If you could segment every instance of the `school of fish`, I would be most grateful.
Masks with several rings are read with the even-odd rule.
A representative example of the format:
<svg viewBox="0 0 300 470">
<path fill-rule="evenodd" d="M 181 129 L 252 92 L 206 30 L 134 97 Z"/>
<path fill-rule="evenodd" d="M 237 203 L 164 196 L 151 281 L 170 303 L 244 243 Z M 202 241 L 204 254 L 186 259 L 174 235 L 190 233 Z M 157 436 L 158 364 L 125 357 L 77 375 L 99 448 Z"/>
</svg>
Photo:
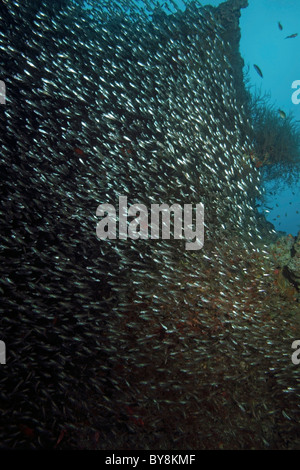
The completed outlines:
<svg viewBox="0 0 300 470">
<path fill-rule="evenodd" d="M 232 59 L 235 49 L 223 38 L 226 32 L 216 9 L 185 1 L 185 10 L 177 11 L 173 2 L 167 1 L 161 10 L 154 2 L 114 1 L 82 1 L 4 0 L 0 8 L 0 78 L 6 82 L 6 104 L 0 107 L 1 145 L 1 298 L 0 339 L 6 343 L 7 364 L 1 366 L 0 386 L 1 416 L 0 447 L 11 449 L 245 449 L 300 448 L 299 413 L 299 368 L 291 362 L 291 345 L 299 330 L 292 314 L 299 304 L 294 300 L 281 297 L 274 282 L 276 264 L 268 252 L 268 244 L 276 241 L 276 233 L 254 207 L 260 192 L 260 170 L 250 158 L 253 143 L 251 123 L 237 87 Z M 107 203 L 117 206 L 119 196 L 128 196 L 128 204 L 205 204 L 205 236 L 203 250 L 187 252 L 184 240 L 100 240 L 96 237 L 97 205 Z M 227 14 L 239 17 L 241 2 L 230 0 Z"/>
</svg>

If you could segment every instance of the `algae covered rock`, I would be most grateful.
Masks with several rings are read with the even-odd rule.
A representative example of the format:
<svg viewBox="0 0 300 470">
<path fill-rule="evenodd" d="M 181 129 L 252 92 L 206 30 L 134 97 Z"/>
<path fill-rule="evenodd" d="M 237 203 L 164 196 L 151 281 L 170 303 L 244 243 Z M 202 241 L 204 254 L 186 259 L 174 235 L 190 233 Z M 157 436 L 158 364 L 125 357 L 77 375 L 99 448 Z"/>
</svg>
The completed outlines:
<svg viewBox="0 0 300 470">
<path fill-rule="evenodd" d="M 300 287 L 300 232 L 299 232 L 295 242 L 292 247 L 292 255 L 290 260 L 287 265 L 287 268 L 292 280 L 295 282 L 297 288 L 299 289 Z"/>
<path fill-rule="evenodd" d="M 270 245 L 270 249 L 276 266 L 281 269 L 282 274 L 287 282 L 292 285 L 298 290 L 300 286 L 300 231 L 297 237 L 294 237 L 290 235 L 284 236 L 278 239 L 277 242 Z"/>
<path fill-rule="evenodd" d="M 282 268 L 288 264 L 291 258 L 292 254 L 292 248 L 294 244 L 294 239 L 292 236 L 288 235 L 282 237 L 278 239 L 276 243 L 275 243 L 270 246 L 274 259 L 275 263 L 278 267 Z"/>
</svg>

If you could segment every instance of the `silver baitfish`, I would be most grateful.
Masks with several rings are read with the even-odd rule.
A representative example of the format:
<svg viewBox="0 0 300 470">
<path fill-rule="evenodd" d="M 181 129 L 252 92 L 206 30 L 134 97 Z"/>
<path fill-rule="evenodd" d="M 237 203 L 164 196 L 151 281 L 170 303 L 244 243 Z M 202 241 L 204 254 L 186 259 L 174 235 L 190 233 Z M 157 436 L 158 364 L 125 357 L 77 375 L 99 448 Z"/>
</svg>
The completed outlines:
<svg viewBox="0 0 300 470">
<path fill-rule="evenodd" d="M 290 360 L 292 336 L 284 311 L 287 301 L 278 294 L 267 244 L 277 236 L 258 215 L 255 202 L 260 193 L 260 173 L 248 156 L 252 150 L 252 129 L 236 64 L 236 49 L 227 40 L 227 18 L 235 16 L 234 29 L 245 1 L 229 1 L 217 8 L 203 7 L 197 2 L 184 1 L 183 11 L 171 0 L 159 8 L 155 2 L 80 0 L 45 1 L 3 1 L 0 8 L 0 78 L 6 83 L 7 97 L 5 106 L 0 104 L 1 150 L 1 299 L 0 340 L 6 343 L 7 364 L 1 366 L 1 411 L 4 424 L 1 428 L 0 441 L 2 448 L 64 448 L 119 449 L 300 448 L 296 430 L 299 419 L 299 375 Z M 127 196 L 129 204 L 205 204 L 205 237 L 203 250 L 186 252 L 184 239 L 99 240 L 96 236 L 96 207 L 107 202 L 116 206 L 119 196 Z"/>
</svg>

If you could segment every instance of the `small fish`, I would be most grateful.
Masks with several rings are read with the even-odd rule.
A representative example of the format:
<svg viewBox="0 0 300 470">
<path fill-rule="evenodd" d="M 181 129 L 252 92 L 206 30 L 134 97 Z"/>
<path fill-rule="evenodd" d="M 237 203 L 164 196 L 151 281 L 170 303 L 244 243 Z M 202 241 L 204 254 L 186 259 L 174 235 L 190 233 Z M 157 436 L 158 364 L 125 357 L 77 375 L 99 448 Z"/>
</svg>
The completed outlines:
<svg viewBox="0 0 300 470">
<path fill-rule="evenodd" d="M 254 67 L 257 72 L 259 75 L 259 76 L 263 78 L 263 75 L 261 69 L 255 64 L 254 63 Z"/>
<path fill-rule="evenodd" d="M 60 434 L 56 443 L 54 447 L 55 448 L 57 447 L 64 437 L 67 431 L 64 429 L 63 429 Z"/>
<path fill-rule="evenodd" d="M 80 148 L 74 148 L 74 152 L 77 154 L 82 156 L 83 154 L 84 156 L 84 151 Z"/>
<path fill-rule="evenodd" d="M 278 109 L 278 112 L 280 116 L 282 119 L 286 119 L 286 115 L 284 111 L 280 109 Z"/>
<path fill-rule="evenodd" d="M 284 39 L 293 38 L 294 38 L 298 36 L 298 33 L 294 33 L 294 34 L 288 36 Z"/>
<path fill-rule="evenodd" d="M 21 424 L 19 427 L 21 431 L 26 437 L 33 438 L 34 436 L 34 430 L 26 425 Z"/>
<path fill-rule="evenodd" d="M 281 23 L 279 22 L 278 21 L 278 26 L 281 31 L 283 30 L 283 27 Z"/>
</svg>

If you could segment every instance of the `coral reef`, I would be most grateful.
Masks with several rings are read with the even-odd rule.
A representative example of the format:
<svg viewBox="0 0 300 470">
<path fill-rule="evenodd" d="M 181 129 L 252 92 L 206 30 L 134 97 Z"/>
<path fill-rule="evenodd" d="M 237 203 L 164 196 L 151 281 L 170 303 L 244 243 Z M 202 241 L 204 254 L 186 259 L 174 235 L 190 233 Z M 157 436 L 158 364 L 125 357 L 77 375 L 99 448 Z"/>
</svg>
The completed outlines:
<svg viewBox="0 0 300 470">
<path fill-rule="evenodd" d="M 299 181 L 300 162 L 300 130 L 299 125 L 291 114 L 283 119 L 277 109 L 271 103 L 269 95 L 251 94 L 248 89 L 248 96 L 245 101 L 251 120 L 253 127 L 248 129 L 250 135 L 251 135 L 254 147 L 253 158 L 257 167 L 263 170 L 262 174 L 265 181 L 285 181 L 288 183 L 294 183 Z"/>
<path fill-rule="evenodd" d="M 293 298 L 299 298 L 300 284 L 300 231 L 297 237 L 290 235 L 284 236 L 279 238 L 276 243 L 270 245 L 270 251 L 273 257 L 275 263 L 278 276 L 278 285 L 282 293 L 287 296 Z"/>
<path fill-rule="evenodd" d="M 296 285 L 298 289 L 299 292 L 300 289 L 300 231 L 292 247 L 291 252 L 291 258 L 287 264 L 287 268 L 289 275 L 290 273 L 291 278 Z"/>
</svg>

